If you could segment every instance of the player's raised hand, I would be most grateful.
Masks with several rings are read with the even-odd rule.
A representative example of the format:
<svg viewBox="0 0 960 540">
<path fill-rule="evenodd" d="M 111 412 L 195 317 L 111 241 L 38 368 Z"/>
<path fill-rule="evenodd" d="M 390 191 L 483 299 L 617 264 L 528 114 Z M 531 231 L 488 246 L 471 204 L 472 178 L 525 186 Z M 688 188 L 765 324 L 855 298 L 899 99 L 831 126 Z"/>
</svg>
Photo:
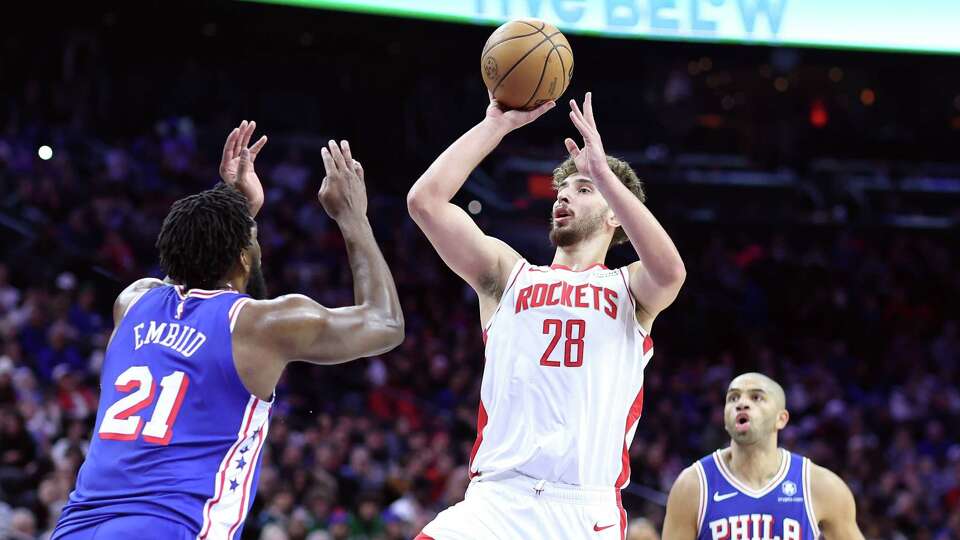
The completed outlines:
<svg viewBox="0 0 960 540">
<path fill-rule="evenodd" d="M 569 101 L 571 110 L 569 115 L 573 123 L 583 138 L 583 145 L 581 149 L 572 138 L 565 138 L 565 145 L 572 158 L 573 157 L 578 171 L 587 176 L 595 179 L 608 166 L 600 135 L 596 125 L 592 104 L 592 93 L 587 91 L 583 105 L 583 112 L 579 107 L 575 99 Z"/>
<path fill-rule="evenodd" d="M 246 196 L 250 204 L 251 215 L 255 217 L 264 202 L 264 191 L 261 183 L 255 171 L 254 163 L 260 151 L 267 142 L 267 137 L 263 136 L 249 147 L 251 137 L 256 128 L 256 122 L 243 120 L 238 127 L 231 131 L 226 140 L 219 169 L 219 173 L 224 183 L 234 186 Z M 246 148 L 249 162 L 241 168 L 242 152 Z"/>
<path fill-rule="evenodd" d="M 527 124 L 532 122 L 544 114 L 555 106 L 555 101 L 549 101 L 542 104 L 536 108 L 531 110 L 504 110 L 498 102 L 488 90 L 488 95 L 490 102 L 486 111 L 486 118 L 498 123 L 509 131 L 514 130 Z"/>
<path fill-rule="evenodd" d="M 342 140 L 339 145 L 331 139 L 326 147 L 321 150 L 321 154 L 326 174 L 318 194 L 318 198 L 326 211 L 333 219 L 339 222 L 345 219 L 365 217 L 367 209 L 367 199 L 364 181 L 364 173 L 362 167 L 358 161 L 353 159 L 348 141 Z"/>
</svg>

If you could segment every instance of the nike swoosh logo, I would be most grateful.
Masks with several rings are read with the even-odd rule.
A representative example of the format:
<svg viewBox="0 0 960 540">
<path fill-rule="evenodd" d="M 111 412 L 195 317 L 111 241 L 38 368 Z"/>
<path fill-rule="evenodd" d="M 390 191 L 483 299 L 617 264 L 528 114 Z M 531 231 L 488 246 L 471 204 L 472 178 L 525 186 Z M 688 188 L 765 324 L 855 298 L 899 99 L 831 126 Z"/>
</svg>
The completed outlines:
<svg viewBox="0 0 960 540">
<path fill-rule="evenodd" d="M 728 499 L 738 495 L 738 492 L 734 492 L 721 495 L 716 491 L 713 496 L 713 502 L 721 502 Z"/>
<path fill-rule="evenodd" d="M 604 530 L 614 526 L 616 524 L 613 524 L 601 527 L 596 522 L 593 528 L 594 532 L 600 532 Z"/>
</svg>

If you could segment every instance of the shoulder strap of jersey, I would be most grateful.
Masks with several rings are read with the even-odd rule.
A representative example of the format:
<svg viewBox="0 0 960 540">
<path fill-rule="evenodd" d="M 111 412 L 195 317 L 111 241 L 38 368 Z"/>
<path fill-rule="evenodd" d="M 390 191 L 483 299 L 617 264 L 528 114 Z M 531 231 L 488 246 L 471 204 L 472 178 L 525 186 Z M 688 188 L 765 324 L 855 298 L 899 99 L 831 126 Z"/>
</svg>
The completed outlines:
<svg viewBox="0 0 960 540">
<path fill-rule="evenodd" d="M 155 290 L 164 290 L 164 285 L 159 286 L 147 288 L 137 293 L 129 302 L 124 311 L 123 316 L 124 318 L 128 315 L 131 310 L 146 294 L 151 292 Z"/>
<path fill-rule="evenodd" d="M 510 273 L 506 282 L 506 285 L 498 303 L 497 308 L 483 329 L 484 337 L 493 324 L 505 301 L 508 301 L 509 294 L 524 269 L 530 265 L 525 259 L 520 258 L 515 264 Z"/>
<path fill-rule="evenodd" d="M 707 456 L 696 462 L 695 467 L 697 474 L 699 486 L 699 494 L 697 520 L 697 536 L 698 539 L 703 530 L 709 499 L 708 495 L 709 490 L 706 473 L 704 469 L 704 462 L 708 460 L 712 460 L 712 456 Z"/>
<path fill-rule="evenodd" d="M 243 295 L 236 299 L 232 304 L 228 312 L 229 326 L 231 335 L 233 332 L 240 313 L 244 306 L 252 300 L 250 296 Z"/>
<path fill-rule="evenodd" d="M 811 462 L 808 458 L 793 454 L 793 456 L 802 461 L 802 485 L 804 505 L 808 520 L 813 532 L 814 538 L 820 538 L 819 524 L 814 511 L 813 500 L 813 493 L 811 487 Z"/>
</svg>

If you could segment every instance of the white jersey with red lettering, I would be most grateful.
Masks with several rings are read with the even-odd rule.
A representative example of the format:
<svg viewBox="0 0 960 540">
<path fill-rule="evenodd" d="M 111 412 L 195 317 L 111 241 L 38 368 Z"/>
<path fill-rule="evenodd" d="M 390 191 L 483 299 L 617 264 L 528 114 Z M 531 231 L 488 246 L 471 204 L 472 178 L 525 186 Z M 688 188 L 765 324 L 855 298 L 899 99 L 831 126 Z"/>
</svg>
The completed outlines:
<svg viewBox="0 0 960 540">
<path fill-rule="evenodd" d="M 630 477 L 628 449 L 637 427 L 643 404 L 643 372 L 653 353 L 653 341 L 636 319 L 636 305 L 629 288 L 629 271 L 625 268 L 612 270 L 598 264 L 578 272 L 562 266 L 533 266 L 521 259 L 513 268 L 498 307 L 484 331 L 486 363 L 483 376 L 478 417 L 478 436 L 471 456 L 470 471 L 476 482 L 519 474 L 539 480 L 588 488 L 624 488 Z"/>
</svg>

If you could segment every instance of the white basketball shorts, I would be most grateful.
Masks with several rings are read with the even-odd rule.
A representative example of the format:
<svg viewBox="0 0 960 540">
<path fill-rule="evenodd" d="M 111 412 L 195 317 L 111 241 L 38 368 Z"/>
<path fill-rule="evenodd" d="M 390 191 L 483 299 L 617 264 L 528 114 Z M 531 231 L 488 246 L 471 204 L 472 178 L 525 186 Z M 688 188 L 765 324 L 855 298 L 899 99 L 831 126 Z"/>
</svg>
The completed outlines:
<svg viewBox="0 0 960 540">
<path fill-rule="evenodd" d="M 422 530 L 419 540 L 468 540 L 559 539 L 623 540 L 627 517 L 621 506 L 618 490 L 612 488 L 588 489 L 562 484 L 556 484 L 518 475 L 504 479 L 488 480 L 476 479 L 470 483 L 463 501 L 443 511 Z"/>
</svg>

